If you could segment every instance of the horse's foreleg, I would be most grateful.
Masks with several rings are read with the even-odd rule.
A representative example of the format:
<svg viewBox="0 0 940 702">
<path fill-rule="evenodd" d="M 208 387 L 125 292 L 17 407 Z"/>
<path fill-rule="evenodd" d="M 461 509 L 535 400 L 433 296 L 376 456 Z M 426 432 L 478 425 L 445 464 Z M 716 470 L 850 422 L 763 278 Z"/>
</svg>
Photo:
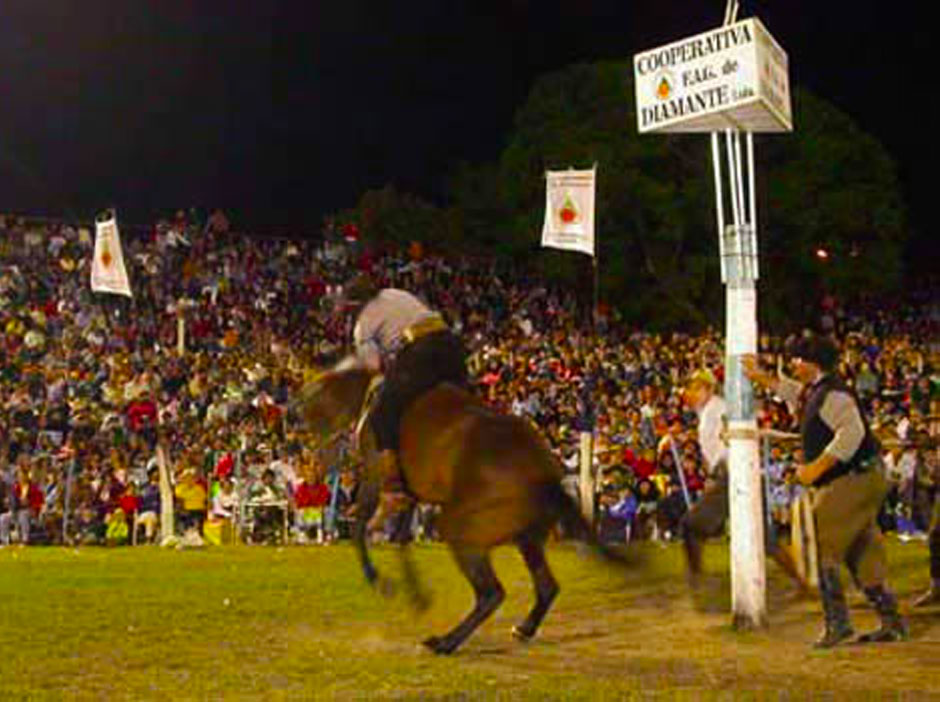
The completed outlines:
<svg viewBox="0 0 940 702">
<path fill-rule="evenodd" d="M 452 551 L 459 567 L 472 586 L 476 596 L 475 607 L 466 618 L 444 637 L 432 637 L 424 641 L 424 645 L 436 653 L 449 654 L 462 644 L 470 634 L 498 608 L 505 598 L 505 592 L 492 567 L 488 549 L 470 548 L 451 544 Z"/>
<path fill-rule="evenodd" d="M 528 531 L 516 538 L 516 543 L 531 574 L 535 588 L 536 602 L 523 623 L 513 628 L 512 632 L 513 636 L 521 640 L 528 640 L 533 637 L 552 603 L 557 596 L 560 588 L 551 571 L 545 557 L 544 548 L 544 538 L 541 534 Z"/>
<path fill-rule="evenodd" d="M 378 580 L 378 573 L 370 557 L 368 549 L 368 523 L 376 509 L 378 504 L 378 485 L 373 481 L 365 480 L 360 483 L 356 501 L 356 521 L 354 533 L 354 540 L 365 578 L 371 584 L 376 584 Z"/>
</svg>

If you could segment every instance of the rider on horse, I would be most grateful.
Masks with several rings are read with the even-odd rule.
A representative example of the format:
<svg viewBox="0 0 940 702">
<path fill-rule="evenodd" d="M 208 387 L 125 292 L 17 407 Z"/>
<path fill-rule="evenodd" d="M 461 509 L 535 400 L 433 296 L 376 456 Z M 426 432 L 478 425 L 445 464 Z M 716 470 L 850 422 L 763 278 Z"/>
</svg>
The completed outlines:
<svg viewBox="0 0 940 702">
<path fill-rule="evenodd" d="M 342 296 L 345 303 L 359 310 L 353 333 L 355 354 L 359 363 L 384 375 L 384 381 L 369 418 L 379 453 L 378 467 L 382 480 L 382 494 L 378 509 L 369 524 L 371 529 L 381 528 L 390 517 L 399 515 L 411 508 L 414 499 L 408 492 L 398 459 L 400 424 L 406 410 L 413 401 L 439 384 L 447 382 L 464 387 L 467 382 L 465 351 L 461 342 L 441 316 L 413 295 L 405 291 L 393 288 L 379 290 L 369 275 L 359 274 L 345 289 Z"/>
</svg>

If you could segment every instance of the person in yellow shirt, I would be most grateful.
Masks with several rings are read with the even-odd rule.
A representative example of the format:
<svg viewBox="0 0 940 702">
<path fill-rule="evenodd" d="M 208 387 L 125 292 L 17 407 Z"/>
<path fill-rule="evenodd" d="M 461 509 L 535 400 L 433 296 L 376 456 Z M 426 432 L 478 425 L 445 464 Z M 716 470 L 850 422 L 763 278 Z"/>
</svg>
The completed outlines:
<svg viewBox="0 0 940 702">
<path fill-rule="evenodd" d="M 182 473 L 181 478 L 174 491 L 175 496 L 180 505 L 180 520 L 184 532 L 194 528 L 201 534 L 207 510 L 207 491 L 205 483 L 198 477 L 194 468 L 186 468 Z"/>
</svg>

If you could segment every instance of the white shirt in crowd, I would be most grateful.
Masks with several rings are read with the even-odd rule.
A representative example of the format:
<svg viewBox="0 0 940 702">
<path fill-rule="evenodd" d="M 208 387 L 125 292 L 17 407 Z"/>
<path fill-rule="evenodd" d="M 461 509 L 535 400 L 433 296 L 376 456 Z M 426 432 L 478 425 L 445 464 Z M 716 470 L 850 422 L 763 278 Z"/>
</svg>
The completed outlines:
<svg viewBox="0 0 940 702">
<path fill-rule="evenodd" d="M 702 455 L 709 474 L 722 462 L 727 462 L 728 454 L 728 449 L 721 436 L 727 411 L 726 403 L 721 396 L 713 394 L 708 400 L 698 411 L 698 439 Z"/>
</svg>

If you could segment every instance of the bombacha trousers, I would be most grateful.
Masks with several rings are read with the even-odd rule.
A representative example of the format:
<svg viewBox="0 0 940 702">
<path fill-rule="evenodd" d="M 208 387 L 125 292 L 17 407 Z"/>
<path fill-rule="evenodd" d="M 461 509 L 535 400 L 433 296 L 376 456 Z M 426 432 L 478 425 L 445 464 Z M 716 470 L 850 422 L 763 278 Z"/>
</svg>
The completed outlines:
<svg viewBox="0 0 940 702">
<path fill-rule="evenodd" d="M 940 581 L 940 489 L 937 489 L 935 494 L 931 521 L 928 534 L 930 554 L 930 574 L 933 581 Z"/>
<path fill-rule="evenodd" d="M 813 504 L 820 569 L 836 568 L 845 563 L 857 585 L 862 589 L 882 585 L 886 575 L 886 556 L 883 536 L 876 522 L 876 518 L 888 488 L 880 464 L 863 472 L 844 475 L 821 487 L 812 489 Z"/>
</svg>

